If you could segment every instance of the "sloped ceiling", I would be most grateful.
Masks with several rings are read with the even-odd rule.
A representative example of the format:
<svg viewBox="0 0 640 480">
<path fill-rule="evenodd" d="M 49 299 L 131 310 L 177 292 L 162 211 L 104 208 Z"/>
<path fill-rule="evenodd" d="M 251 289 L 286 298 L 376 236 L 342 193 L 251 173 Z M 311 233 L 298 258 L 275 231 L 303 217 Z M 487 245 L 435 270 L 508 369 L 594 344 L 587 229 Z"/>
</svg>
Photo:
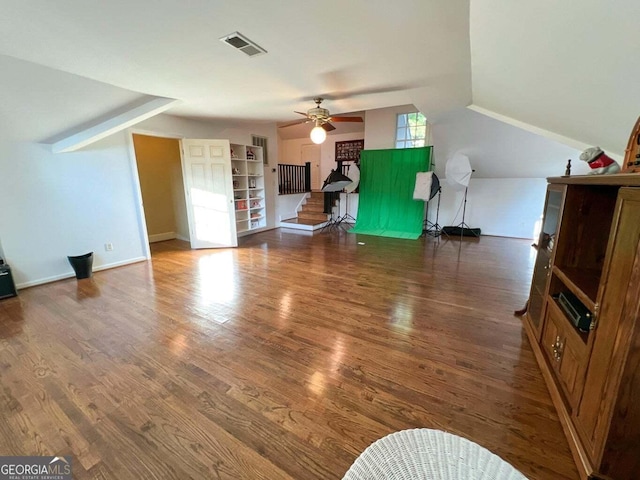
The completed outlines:
<svg viewBox="0 0 640 480">
<path fill-rule="evenodd" d="M 297 117 L 293 110 L 304 111 L 314 106 L 310 99 L 320 95 L 328 98 L 324 106 L 334 113 L 352 112 L 413 102 L 433 113 L 468 104 L 471 100 L 468 1 L 406 0 L 391 2 L 384 0 L 324 0 L 320 2 L 245 0 L 232 2 L 221 0 L 191 0 L 187 3 L 165 0 L 114 0 L 90 3 L 85 0 L 31 0 L 26 2 L 1 1 L 0 30 L 0 53 L 143 94 L 179 99 L 182 103 L 168 112 L 185 117 L 239 119 L 258 121 L 290 121 Z M 237 30 L 267 50 L 268 54 L 251 58 L 221 42 L 219 38 Z"/>
<path fill-rule="evenodd" d="M 575 175 L 587 174 L 589 169 L 585 162 L 576 161 L 581 152 L 553 140 L 537 135 L 465 108 L 460 108 L 441 116 L 439 121 L 432 126 L 432 134 L 434 145 L 434 158 L 437 174 L 444 178 L 446 162 L 456 153 L 461 153 L 469 157 L 474 173 L 472 178 L 542 178 L 550 176 L 559 176 L 564 174 L 568 159 L 573 159 L 571 172 Z"/>
<path fill-rule="evenodd" d="M 70 128 L 81 126 L 88 122 L 105 117 L 127 107 L 144 98 L 140 93 L 131 91 L 32 63 L 0 55 L 0 133 L 20 141 L 33 142 L 53 143 Z"/>
<path fill-rule="evenodd" d="M 640 3 L 635 0 L 618 0 L 611 2 L 598 0 L 566 1 L 540 0 L 533 2 L 495 0 L 472 0 L 470 18 L 473 97 L 473 104 L 482 108 L 590 145 L 598 145 L 606 151 L 622 155 L 632 128 L 640 113 L 640 27 Z"/>
</svg>

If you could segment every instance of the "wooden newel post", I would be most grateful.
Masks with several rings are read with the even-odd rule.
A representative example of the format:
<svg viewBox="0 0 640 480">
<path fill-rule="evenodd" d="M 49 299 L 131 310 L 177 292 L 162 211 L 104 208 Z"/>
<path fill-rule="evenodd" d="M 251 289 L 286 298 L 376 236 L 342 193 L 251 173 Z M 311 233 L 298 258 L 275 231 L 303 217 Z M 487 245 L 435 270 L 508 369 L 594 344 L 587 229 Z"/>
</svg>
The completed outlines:
<svg viewBox="0 0 640 480">
<path fill-rule="evenodd" d="M 305 184 L 305 192 L 311 192 L 311 163 L 306 161 L 305 166 L 305 174 L 304 178 Z"/>
</svg>

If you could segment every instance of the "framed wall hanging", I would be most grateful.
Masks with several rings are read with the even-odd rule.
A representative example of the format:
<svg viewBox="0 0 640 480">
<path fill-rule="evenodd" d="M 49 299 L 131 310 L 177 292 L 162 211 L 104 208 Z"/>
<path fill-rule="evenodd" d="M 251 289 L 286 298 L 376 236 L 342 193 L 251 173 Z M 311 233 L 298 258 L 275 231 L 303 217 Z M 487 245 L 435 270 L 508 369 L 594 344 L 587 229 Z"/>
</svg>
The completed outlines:
<svg viewBox="0 0 640 480">
<path fill-rule="evenodd" d="M 341 141 L 335 143 L 335 162 L 346 161 L 354 161 L 359 164 L 360 158 L 360 154 L 364 147 L 364 139 L 360 139 L 358 140 Z"/>
</svg>

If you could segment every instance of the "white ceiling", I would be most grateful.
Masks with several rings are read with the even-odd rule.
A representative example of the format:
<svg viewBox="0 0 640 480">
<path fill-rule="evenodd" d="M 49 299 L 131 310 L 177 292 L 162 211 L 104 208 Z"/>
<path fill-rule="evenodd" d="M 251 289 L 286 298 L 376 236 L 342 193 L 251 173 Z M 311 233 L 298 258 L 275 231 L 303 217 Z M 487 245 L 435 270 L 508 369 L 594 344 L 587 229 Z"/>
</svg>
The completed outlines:
<svg viewBox="0 0 640 480">
<path fill-rule="evenodd" d="M 438 0 L 325 0 L 318 2 L 295 0 L 191 0 L 187 3 L 170 0 L 113 0 L 102 2 L 79 0 L 0 0 L 0 65 L 4 74 L 13 66 L 7 56 L 38 64 L 41 68 L 20 66 L 28 77 L 22 82 L 17 71 L 3 80 L 33 94 L 29 101 L 42 116 L 41 135 L 58 135 L 149 95 L 181 99 L 181 103 L 168 112 L 177 116 L 234 121 L 285 122 L 299 118 L 292 110 L 307 111 L 316 95 L 328 98 L 324 104 L 334 115 L 412 103 L 432 120 L 467 104 L 590 145 L 597 145 L 621 155 L 640 108 L 640 63 L 636 59 L 640 45 L 637 21 L 640 16 L 640 3 L 635 0 L 589 0 L 510 2 L 503 0 L 470 0 Z M 217 40 L 237 30 L 268 50 L 268 54 L 251 58 Z M 345 133 L 358 125 L 342 124 L 335 133 Z M 283 136 L 305 136 L 292 130 Z"/>
<path fill-rule="evenodd" d="M 468 1 L 406 0 L 391 2 L 384 0 L 324 0 L 320 2 L 293 0 L 245 0 L 232 2 L 219 0 L 191 0 L 187 3 L 168 0 L 111 0 L 107 2 L 88 2 L 84 0 L 31 0 L 24 2 L 0 0 L 0 54 L 11 56 L 143 94 L 180 99 L 182 103 L 168 112 L 185 117 L 240 119 L 260 121 L 291 121 L 299 117 L 292 110 L 305 111 L 314 106 L 310 99 L 319 95 L 329 98 L 323 106 L 335 114 L 412 103 L 434 113 L 468 104 L 471 98 L 469 46 Z M 219 38 L 236 30 L 268 50 L 268 54 L 251 58 L 221 42 Z"/>
</svg>

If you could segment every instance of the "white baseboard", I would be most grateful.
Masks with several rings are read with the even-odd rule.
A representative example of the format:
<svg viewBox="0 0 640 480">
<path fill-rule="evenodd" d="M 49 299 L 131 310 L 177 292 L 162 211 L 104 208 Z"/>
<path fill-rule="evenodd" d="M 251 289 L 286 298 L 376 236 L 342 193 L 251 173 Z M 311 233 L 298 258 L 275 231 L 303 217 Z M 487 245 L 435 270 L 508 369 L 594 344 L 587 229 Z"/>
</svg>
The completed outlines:
<svg viewBox="0 0 640 480">
<path fill-rule="evenodd" d="M 149 243 L 153 243 L 163 241 L 175 239 L 177 238 L 177 234 L 174 232 L 166 232 L 164 233 L 149 235 Z"/>
<path fill-rule="evenodd" d="M 16 284 L 16 289 L 18 290 L 39 285 L 53 282 L 65 279 L 74 277 L 76 275 L 73 273 L 67 273 L 63 274 L 47 277 L 40 279 Z"/>
<path fill-rule="evenodd" d="M 114 268 L 131 264 L 141 262 L 148 260 L 146 257 L 137 257 L 130 259 L 124 260 L 119 262 L 115 262 L 94 267 L 93 270 L 94 272 Z"/>
<path fill-rule="evenodd" d="M 187 242 L 190 242 L 190 238 L 187 236 L 183 236 L 179 234 L 176 234 L 176 239 Z"/>
<path fill-rule="evenodd" d="M 52 276 L 36 280 L 24 282 L 16 284 L 16 289 L 20 290 L 21 289 L 35 286 L 75 277 L 75 273 L 65 273 L 58 275 Z M 119 267 L 148 260 L 146 257 L 138 257 L 118 262 L 96 266 L 92 267 L 93 272 Z"/>
<path fill-rule="evenodd" d="M 279 217 L 279 221 L 282 222 L 282 221 L 294 218 L 297 218 L 298 212 L 296 211 L 291 211 L 280 215 Z"/>
</svg>

